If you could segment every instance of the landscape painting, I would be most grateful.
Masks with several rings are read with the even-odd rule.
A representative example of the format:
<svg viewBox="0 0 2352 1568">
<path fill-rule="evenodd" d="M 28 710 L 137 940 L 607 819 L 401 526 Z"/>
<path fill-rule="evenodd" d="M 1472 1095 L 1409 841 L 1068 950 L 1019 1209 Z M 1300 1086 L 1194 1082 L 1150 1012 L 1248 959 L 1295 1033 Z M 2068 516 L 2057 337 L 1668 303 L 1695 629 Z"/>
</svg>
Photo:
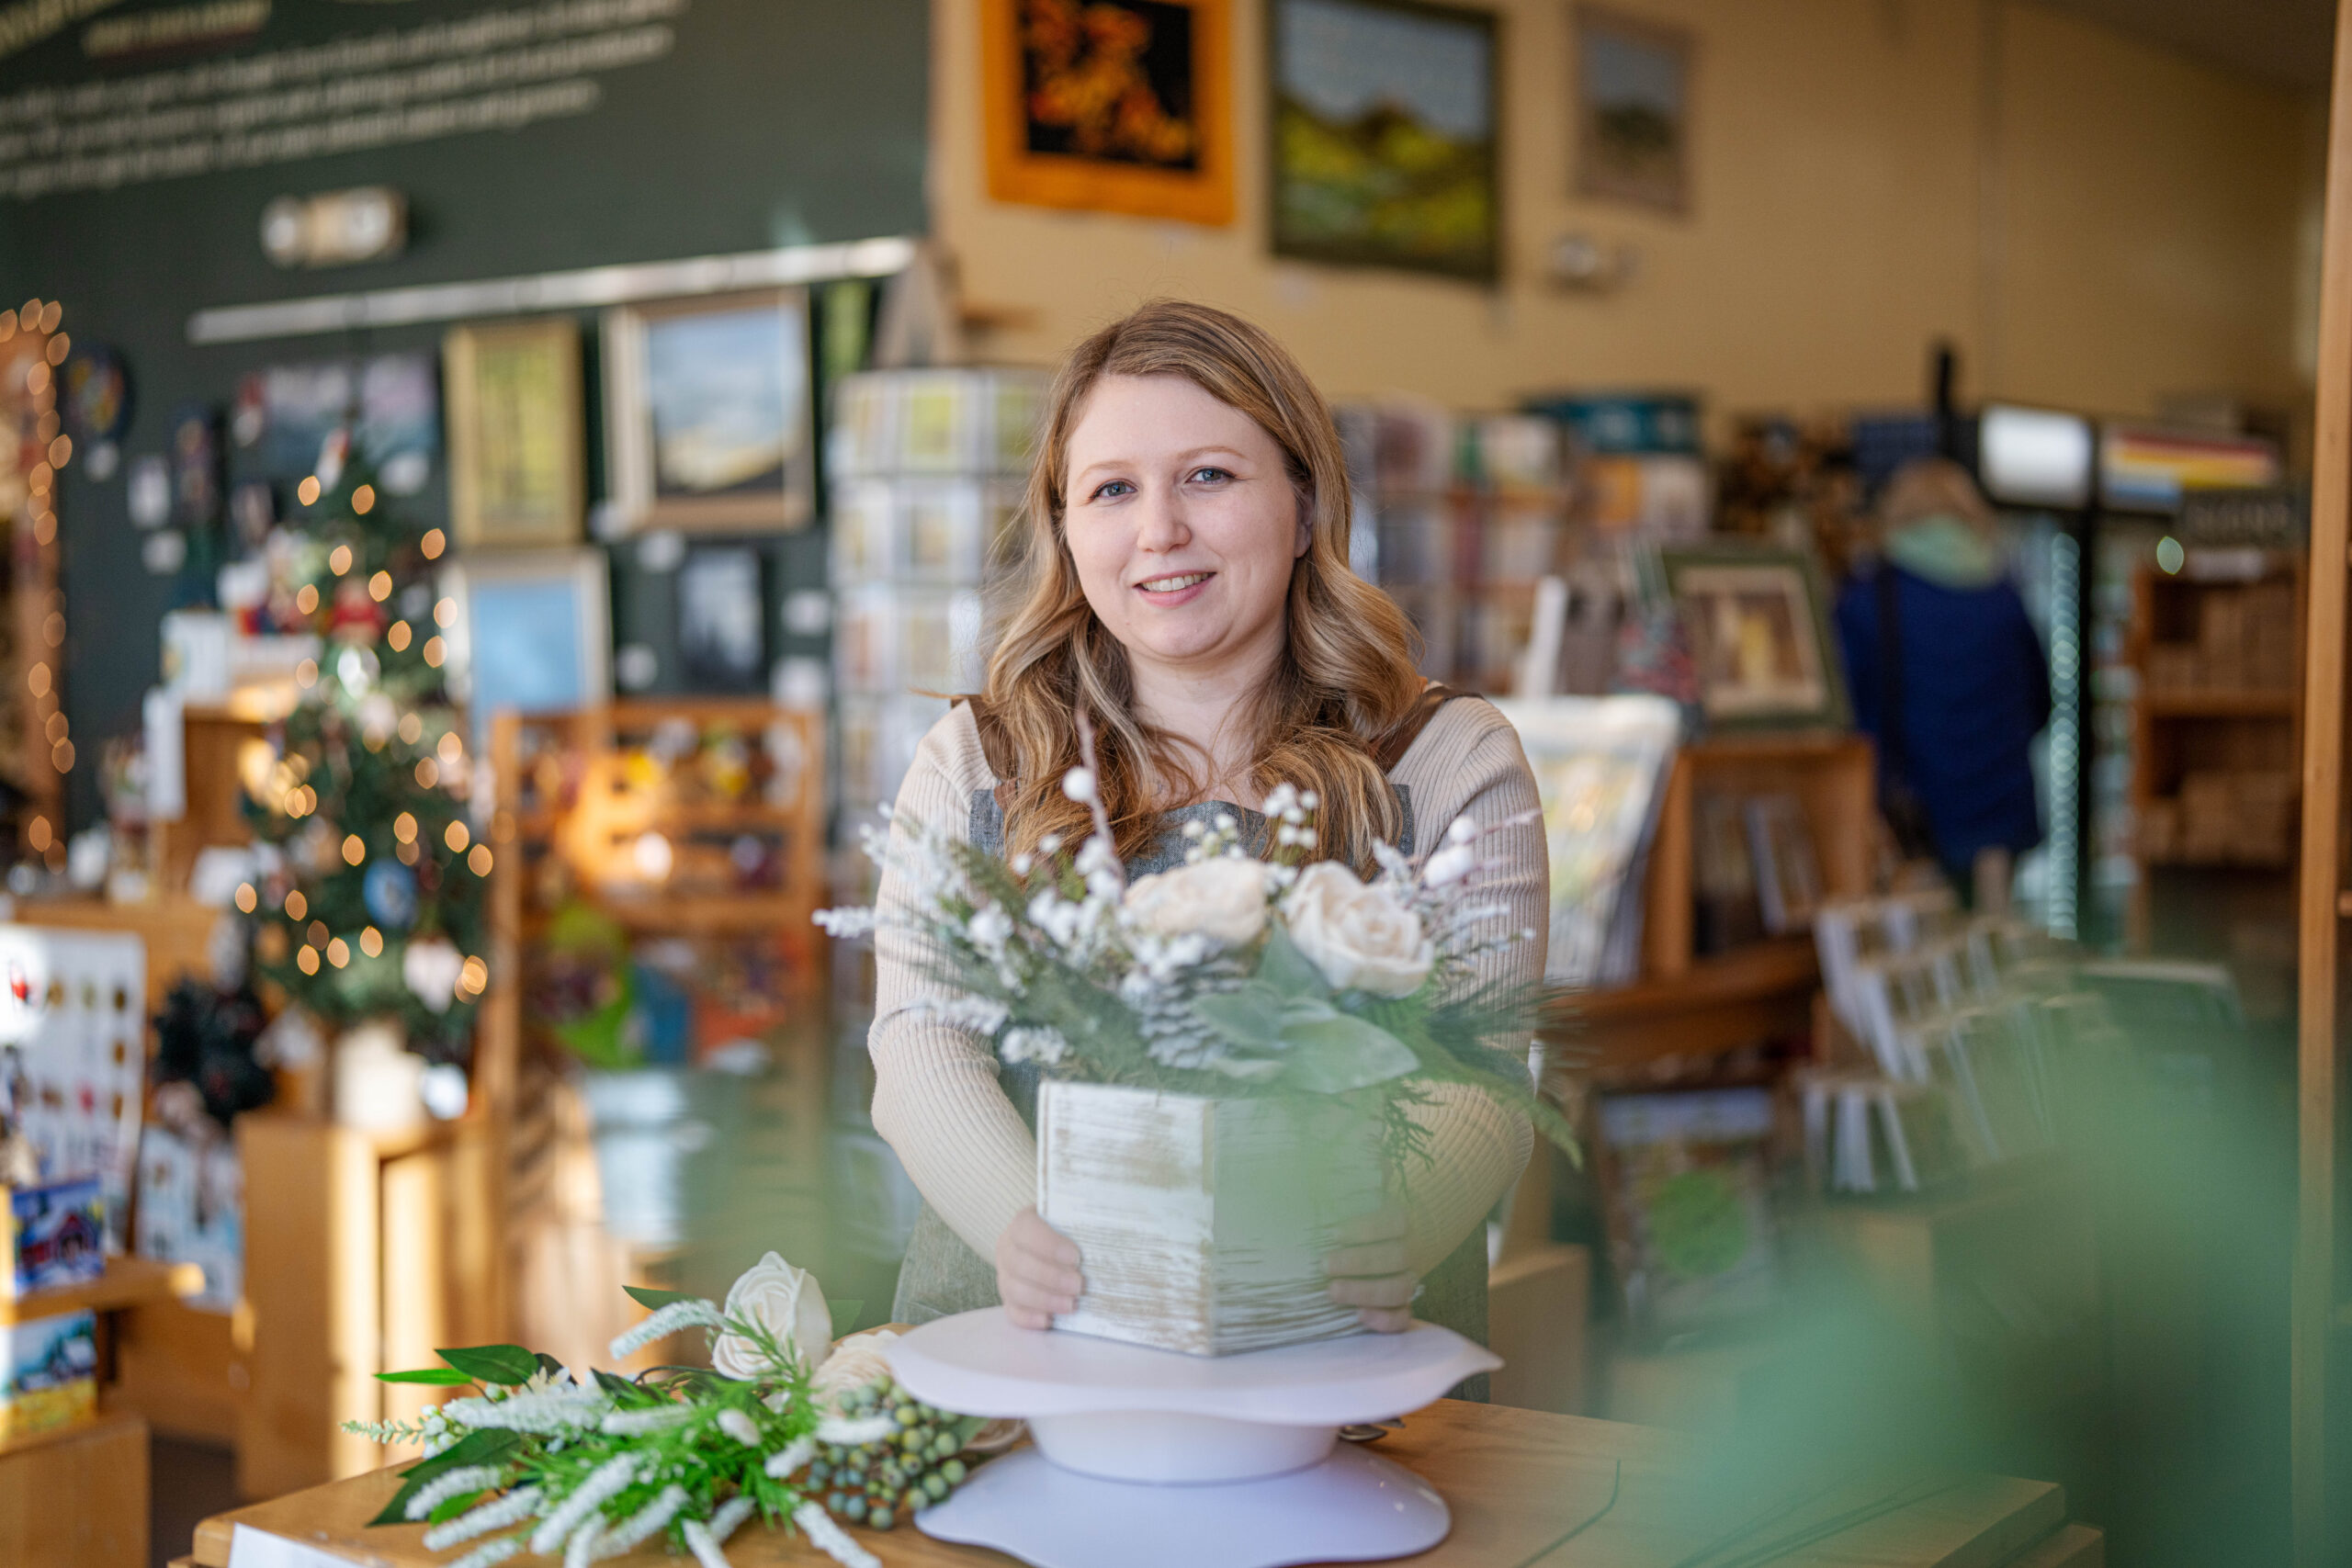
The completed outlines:
<svg viewBox="0 0 2352 1568">
<path fill-rule="evenodd" d="M 1619 199 L 1679 214 L 1689 208 L 1689 78 L 1691 50 L 1689 37 L 1679 30 L 1585 6 L 1577 11 L 1577 184 L 1580 194 Z"/>
<path fill-rule="evenodd" d="M 1280 254 L 1327 262 L 1400 267 L 1480 280 L 1493 280 L 1498 270 L 1499 195 L 1498 173 L 1497 21 L 1490 12 L 1405 0 L 1274 0 L 1270 11 L 1272 248 Z"/>
</svg>

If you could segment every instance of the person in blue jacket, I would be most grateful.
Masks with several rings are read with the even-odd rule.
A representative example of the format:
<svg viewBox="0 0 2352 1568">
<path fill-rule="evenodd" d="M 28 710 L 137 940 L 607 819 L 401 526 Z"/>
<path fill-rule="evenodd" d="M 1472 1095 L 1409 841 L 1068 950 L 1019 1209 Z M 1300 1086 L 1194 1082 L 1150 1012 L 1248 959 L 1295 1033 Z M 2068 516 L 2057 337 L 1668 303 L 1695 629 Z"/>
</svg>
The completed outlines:
<svg viewBox="0 0 2352 1568">
<path fill-rule="evenodd" d="M 1896 471 L 1880 501 L 1881 547 L 1877 559 L 1849 581 L 1837 601 L 1836 620 L 1859 725 L 1878 742 L 1882 802 L 1901 836 L 1924 833 L 1929 850 L 1961 888 L 1969 889 L 1980 853 L 1996 849 L 2013 856 L 2039 843 L 2044 831 L 2028 749 L 2052 713 L 2046 655 L 2011 577 L 1990 508 L 1965 470 L 1948 458 L 1917 458 Z"/>
</svg>

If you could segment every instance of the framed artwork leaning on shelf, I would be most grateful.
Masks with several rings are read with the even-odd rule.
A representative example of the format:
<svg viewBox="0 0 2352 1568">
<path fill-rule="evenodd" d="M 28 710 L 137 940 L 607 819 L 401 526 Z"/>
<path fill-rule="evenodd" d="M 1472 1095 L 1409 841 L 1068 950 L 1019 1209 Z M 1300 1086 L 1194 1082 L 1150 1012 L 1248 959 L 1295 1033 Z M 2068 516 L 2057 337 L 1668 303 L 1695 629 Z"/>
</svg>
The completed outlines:
<svg viewBox="0 0 2352 1568">
<path fill-rule="evenodd" d="M 814 449 L 808 291 L 791 288 L 616 309 L 605 313 L 602 329 L 608 478 L 616 534 L 656 528 L 751 531 L 796 529 L 813 515 Z"/>
<path fill-rule="evenodd" d="M 608 563 L 604 550 L 593 547 L 503 553 L 477 553 L 446 569 L 441 590 L 455 610 L 446 632 L 451 693 L 469 705 L 479 747 L 486 747 L 492 716 L 503 710 L 538 715 L 595 706 L 611 697 Z"/>
<path fill-rule="evenodd" d="M 1688 634 L 1705 719 L 1713 729 L 1844 729 L 1851 725 L 1851 713 L 1828 617 L 1828 603 L 1811 557 L 1801 551 L 1725 545 L 1658 548 L 1644 561 L 1649 592 L 1672 603 Z"/>
<path fill-rule="evenodd" d="M 445 339 L 444 357 L 453 531 L 465 548 L 560 545 L 580 541 L 584 515 L 583 398 L 578 327 L 568 319 L 456 327 Z"/>
<path fill-rule="evenodd" d="M 1227 0 L 981 0 L 981 95 L 989 195 L 996 200 L 1222 225 L 1231 222 L 1234 202 Z"/>
</svg>

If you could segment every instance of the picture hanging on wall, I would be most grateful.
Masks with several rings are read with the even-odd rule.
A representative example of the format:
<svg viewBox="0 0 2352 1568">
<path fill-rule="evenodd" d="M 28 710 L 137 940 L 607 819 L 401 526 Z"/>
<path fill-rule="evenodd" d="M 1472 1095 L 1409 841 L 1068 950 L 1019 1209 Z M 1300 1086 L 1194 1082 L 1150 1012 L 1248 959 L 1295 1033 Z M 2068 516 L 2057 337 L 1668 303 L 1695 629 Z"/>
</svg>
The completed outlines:
<svg viewBox="0 0 2352 1568">
<path fill-rule="evenodd" d="M 238 447 L 257 450 L 261 468 L 269 478 L 293 481 L 318 472 L 330 442 L 347 433 L 349 448 L 370 461 L 384 490 L 401 496 L 424 491 L 439 450 L 439 393 L 435 367 L 430 353 L 402 353 L 358 360 L 340 360 L 274 367 L 247 376 L 241 384 L 229 428 Z"/>
<path fill-rule="evenodd" d="M 619 533 L 649 527 L 738 530 L 798 528 L 808 522 L 813 511 L 814 462 L 807 289 L 797 288 L 616 309 L 605 316 L 603 331 L 608 481 Z"/>
<path fill-rule="evenodd" d="M 1481 280 L 1493 280 L 1499 271 L 1498 20 L 1489 11 L 1403 0 L 1272 0 L 1269 11 L 1272 236 L 1275 254 L 1324 262 L 1397 267 Z"/>
<path fill-rule="evenodd" d="M 1234 208 L 1227 30 L 1229 0 L 985 0 L 981 7 L 984 134 L 989 196 L 1006 201 L 1216 224 L 1230 223 Z"/>
<path fill-rule="evenodd" d="M 1690 201 L 1690 80 L 1692 46 L 1690 35 L 1679 29 L 1581 5 L 1576 11 L 1576 166 L 1577 194 L 1622 200 L 1677 214 L 1687 212 Z"/>
<path fill-rule="evenodd" d="M 568 320 L 455 328 L 445 342 L 444 368 L 448 408 L 452 525 L 460 546 L 491 547 L 573 543 L 581 539 L 584 512 L 582 397 L 578 329 Z"/>
<path fill-rule="evenodd" d="M 1851 715 L 1827 618 L 1826 603 L 1809 557 L 1801 551 L 1723 546 L 1662 548 L 1655 556 L 1657 583 L 1670 598 L 1689 636 L 1702 710 L 1710 727 L 1761 728 L 1845 728 Z"/>
<path fill-rule="evenodd" d="M 442 575 L 441 591 L 455 603 L 447 669 L 452 693 L 471 707 L 479 741 L 486 743 L 491 717 L 505 709 L 527 714 L 568 711 L 605 702 L 611 698 L 608 561 L 602 548 L 584 547 L 475 554 L 448 567 Z"/>
<path fill-rule="evenodd" d="M 741 694 L 762 692 L 767 684 L 761 558 L 758 549 L 749 545 L 704 546 L 690 550 L 676 578 L 680 654 L 689 682 L 695 690 Z"/>
</svg>

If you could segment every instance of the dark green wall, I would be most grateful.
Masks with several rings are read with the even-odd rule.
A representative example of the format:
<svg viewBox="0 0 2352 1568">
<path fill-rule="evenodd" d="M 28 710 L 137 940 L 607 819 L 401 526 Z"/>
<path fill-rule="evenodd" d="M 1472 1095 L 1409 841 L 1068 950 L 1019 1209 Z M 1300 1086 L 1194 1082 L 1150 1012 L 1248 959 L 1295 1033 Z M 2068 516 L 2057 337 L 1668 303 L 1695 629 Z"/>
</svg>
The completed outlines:
<svg viewBox="0 0 2352 1568">
<path fill-rule="evenodd" d="M 135 728 L 140 694 L 157 678 L 156 619 L 184 586 L 144 570 L 124 502 L 129 460 L 164 449 L 171 416 L 192 402 L 227 407 L 241 374 L 263 366 L 438 344 L 442 326 L 198 348 L 187 342 L 187 320 L 198 309 L 312 295 L 916 232 L 922 230 L 928 9 L 925 0 L 693 0 L 671 18 L 676 45 L 663 59 L 596 74 L 603 99 L 590 113 L 523 128 L 93 192 L 0 199 L 0 299 L 62 299 L 74 340 L 117 346 L 129 362 L 136 402 L 120 471 L 101 485 L 78 462 L 68 470 L 60 507 L 67 595 L 66 706 L 81 756 L 95 763 L 102 739 Z M 265 33 L 226 51 L 147 59 L 98 70 L 83 57 L 79 27 L 0 64 L 0 98 L 27 86 L 66 85 L 536 5 L 537 0 L 398 0 L 391 4 L 277 0 Z M 401 188 L 411 201 L 413 234 L 405 254 L 388 263 L 290 274 L 272 266 L 258 246 L 259 214 L 271 198 L 379 183 Z M 655 636 L 667 585 L 637 582 L 628 549 L 616 552 L 617 633 Z M 772 594 L 823 571 L 811 540 L 777 541 L 769 552 Z M 73 818 L 85 823 L 96 809 L 95 766 L 76 766 Z M 439 472 L 416 509 L 437 519 L 447 502 Z M 117 18 L 158 6 L 128 4 L 99 14 Z"/>
</svg>

